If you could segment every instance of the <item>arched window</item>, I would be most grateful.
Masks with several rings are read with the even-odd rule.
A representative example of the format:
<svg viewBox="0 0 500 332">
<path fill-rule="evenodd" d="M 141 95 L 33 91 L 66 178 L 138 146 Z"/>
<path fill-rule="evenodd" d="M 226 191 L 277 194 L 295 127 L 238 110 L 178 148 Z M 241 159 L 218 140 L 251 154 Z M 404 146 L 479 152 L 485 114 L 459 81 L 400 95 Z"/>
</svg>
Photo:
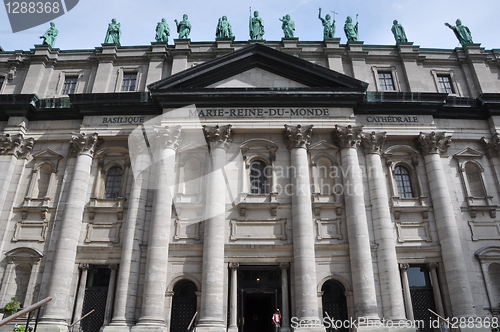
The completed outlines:
<svg viewBox="0 0 500 332">
<path fill-rule="evenodd" d="M 469 187 L 469 195 L 473 197 L 484 197 L 486 196 L 483 184 L 482 182 L 480 170 L 478 166 L 472 162 L 465 163 L 465 171 L 466 177 Z"/>
<path fill-rule="evenodd" d="M 398 193 L 400 198 L 412 198 L 414 197 L 412 185 L 411 181 L 410 172 L 407 167 L 401 165 L 397 165 L 394 170 L 394 177 L 397 185 Z"/>
<path fill-rule="evenodd" d="M 121 187 L 122 177 L 122 170 L 119 166 L 115 166 L 110 168 L 107 172 L 105 184 L 105 199 L 115 199 L 119 197 Z"/>
<path fill-rule="evenodd" d="M 268 173 L 267 166 L 265 162 L 261 160 L 253 160 L 250 165 L 250 192 L 253 194 L 264 194 L 268 193 Z"/>
</svg>

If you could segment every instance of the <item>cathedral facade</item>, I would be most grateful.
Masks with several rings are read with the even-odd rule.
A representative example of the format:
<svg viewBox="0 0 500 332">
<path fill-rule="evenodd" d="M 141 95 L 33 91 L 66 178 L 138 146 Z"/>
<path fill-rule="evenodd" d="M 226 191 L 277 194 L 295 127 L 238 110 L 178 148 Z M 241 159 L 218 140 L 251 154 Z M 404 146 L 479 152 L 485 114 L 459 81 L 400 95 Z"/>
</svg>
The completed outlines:
<svg viewBox="0 0 500 332">
<path fill-rule="evenodd" d="M 285 37 L 282 41 L 241 42 L 221 38 L 213 42 L 192 42 L 188 39 L 133 47 L 106 45 L 90 50 L 62 50 L 41 45 L 29 51 L 0 51 L 0 248 L 1 307 L 14 297 L 26 307 L 49 296 L 53 299 L 41 310 L 38 331 L 128 332 L 133 331 L 208 331 L 257 332 L 275 331 L 270 317 L 279 308 L 282 318 L 282 331 L 444 331 L 456 327 L 463 331 L 491 331 L 500 314 L 500 153 L 500 51 L 482 49 L 478 43 L 450 50 L 421 48 L 411 43 L 375 47 L 358 41 L 341 44 L 338 38 L 313 43 Z"/>
</svg>

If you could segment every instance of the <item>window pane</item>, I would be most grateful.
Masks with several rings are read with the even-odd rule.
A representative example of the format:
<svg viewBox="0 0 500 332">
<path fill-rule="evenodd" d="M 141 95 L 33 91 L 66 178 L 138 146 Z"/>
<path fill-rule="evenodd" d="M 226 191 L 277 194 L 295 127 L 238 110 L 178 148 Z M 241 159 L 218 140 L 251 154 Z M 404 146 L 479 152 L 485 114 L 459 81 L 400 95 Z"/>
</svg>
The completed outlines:
<svg viewBox="0 0 500 332">
<path fill-rule="evenodd" d="M 397 166 L 395 169 L 395 179 L 398 190 L 399 196 L 401 198 L 414 198 L 409 169 L 403 166 Z"/>
<path fill-rule="evenodd" d="M 120 192 L 122 176 L 122 169 L 119 167 L 115 166 L 115 167 L 110 168 L 107 173 L 105 185 L 105 198 L 108 199 L 115 199 L 119 197 Z"/>
<path fill-rule="evenodd" d="M 437 78 L 438 78 L 438 82 L 440 87 L 440 91 L 443 93 L 454 93 L 453 88 L 451 82 L 451 77 L 448 75 L 438 75 Z"/>
<path fill-rule="evenodd" d="M 384 91 L 393 91 L 395 90 L 394 85 L 392 74 L 389 72 L 379 72 L 378 75 L 380 88 Z"/>
<path fill-rule="evenodd" d="M 76 89 L 76 86 L 78 78 L 76 77 L 66 77 L 65 80 L 62 94 L 64 95 L 71 94 L 75 93 Z"/>
<path fill-rule="evenodd" d="M 123 76 L 122 88 L 121 91 L 135 91 L 136 87 L 137 73 L 124 73 Z"/>
<path fill-rule="evenodd" d="M 250 192 L 253 194 L 262 194 L 267 193 L 267 184 L 266 165 L 262 160 L 258 160 L 251 163 L 250 170 L 250 188 L 251 188 Z"/>
</svg>

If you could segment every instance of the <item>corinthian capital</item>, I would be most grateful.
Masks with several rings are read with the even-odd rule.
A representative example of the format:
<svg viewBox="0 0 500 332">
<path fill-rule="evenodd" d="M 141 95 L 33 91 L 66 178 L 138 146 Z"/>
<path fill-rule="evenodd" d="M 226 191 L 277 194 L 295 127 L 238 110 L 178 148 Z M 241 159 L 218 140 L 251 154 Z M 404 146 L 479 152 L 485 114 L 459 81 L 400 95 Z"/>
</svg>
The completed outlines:
<svg viewBox="0 0 500 332">
<path fill-rule="evenodd" d="M 70 151 L 74 154 L 85 154 L 93 156 L 95 150 L 99 143 L 98 133 L 94 133 L 88 135 L 84 133 L 74 133 L 71 138 L 70 143 Z"/>
<path fill-rule="evenodd" d="M 284 136 L 286 145 L 288 149 L 301 148 L 305 148 L 307 149 L 310 144 L 310 140 L 311 138 L 313 125 L 302 127 L 301 125 L 293 126 L 285 125 L 285 129 Z"/>
<path fill-rule="evenodd" d="M 445 136 L 445 132 L 435 133 L 437 132 L 432 132 L 428 134 L 421 132 L 415 140 L 416 143 L 419 147 L 424 155 L 425 156 L 431 154 L 441 154 L 446 152 L 450 145 L 451 140 L 451 136 Z"/>
<path fill-rule="evenodd" d="M 381 132 L 379 133 L 373 132 L 369 133 L 361 133 L 361 139 L 362 137 L 361 146 L 365 154 L 380 154 L 384 143 L 386 138 L 386 132 Z"/>
<path fill-rule="evenodd" d="M 206 141 L 208 145 L 209 149 L 216 148 L 220 148 L 227 149 L 231 141 L 232 143 L 232 125 L 228 125 L 222 126 L 217 125 L 213 126 L 203 125 L 203 130 Z"/>
<path fill-rule="evenodd" d="M 11 134 L 2 134 L 0 137 L 0 155 L 7 154 L 11 154 L 17 157 L 25 156 L 29 154 L 33 147 L 34 143 L 34 138 L 24 138 L 23 134 L 9 135 Z"/>
<path fill-rule="evenodd" d="M 488 158 L 492 158 L 494 156 L 498 156 L 498 152 L 500 151 L 500 135 L 497 131 L 492 136 L 491 140 L 485 137 L 481 137 L 481 142 L 485 148 L 486 152 Z"/>
<path fill-rule="evenodd" d="M 362 130 L 363 126 L 352 126 L 350 125 L 346 126 L 342 126 L 336 125 L 333 134 L 333 139 L 334 143 L 338 145 L 341 149 L 352 148 L 356 148 L 360 145 L 362 138 Z"/>
<path fill-rule="evenodd" d="M 181 131 L 181 126 L 153 126 L 154 134 L 153 132 L 154 147 L 161 150 L 165 149 L 171 149 L 175 150 L 179 147 Z"/>
</svg>

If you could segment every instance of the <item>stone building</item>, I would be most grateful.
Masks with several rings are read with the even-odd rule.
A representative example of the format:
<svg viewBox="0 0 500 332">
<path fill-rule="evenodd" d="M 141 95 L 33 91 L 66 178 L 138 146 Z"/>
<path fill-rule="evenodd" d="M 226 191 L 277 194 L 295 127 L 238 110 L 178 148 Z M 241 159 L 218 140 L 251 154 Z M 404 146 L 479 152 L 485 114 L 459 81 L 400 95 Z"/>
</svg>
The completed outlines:
<svg viewBox="0 0 500 332">
<path fill-rule="evenodd" d="M 378 46 L 355 42 L 344 45 L 337 39 L 314 42 L 285 39 L 259 43 L 224 40 L 197 42 L 176 39 L 174 45 L 154 43 L 148 46 L 118 47 L 106 44 L 91 50 L 62 50 L 39 45 L 29 51 L 0 51 L 0 249 L 1 307 L 15 296 L 25 307 L 49 296 L 54 299 L 43 309 L 37 331 L 62 331 L 95 308 L 94 312 L 70 329 L 91 332 L 185 331 L 193 318 L 199 331 L 272 332 L 271 315 L 279 307 L 283 320 L 282 331 L 333 331 L 332 321 L 343 331 L 436 331 L 447 328 L 438 315 L 453 322 L 474 322 L 460 325 L 462 331 L 490 331 L 500 311 L 500 222 L 496 214 L 500 204 L 500 50 L 486 50 L 475 44 L 451 50 L 421 48 L 411 43 Z"/>
</svg>

